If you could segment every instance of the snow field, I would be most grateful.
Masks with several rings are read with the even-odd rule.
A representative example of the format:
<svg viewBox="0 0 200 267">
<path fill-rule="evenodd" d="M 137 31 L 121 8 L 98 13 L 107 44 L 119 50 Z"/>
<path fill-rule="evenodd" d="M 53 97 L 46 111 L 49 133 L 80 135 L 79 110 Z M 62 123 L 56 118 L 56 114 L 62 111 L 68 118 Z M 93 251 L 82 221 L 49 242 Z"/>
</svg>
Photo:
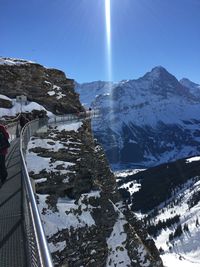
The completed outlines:
<svg viewBox="0 0 200 267">
<path fill-rule="evenodd" d="M 184 187 L 181 191 L 177 192 L 173 199 L 181 198 L 180 203 L 172 207 L 170 205 L 160 210 L 159 214 L 156 218 L 156 223 L 159 220 L 165 220 L 172 217 L 176 215 L 180 215 L 180 223 L 183 229 L 184 224 L 187 224 L 189 228 L 188 232 L 183 231 L 183 233 L 180 237 L 176 238 L 171 242 L 169 242 L 169 234 L 175 231 L 175 229 L 178 224 L 162 230 L 161 232 L 155 240 L 156 245 L 158 248 L 162 247 L 166 253 L 180 255 L 187 261 L 196 263 L 200 267 L 200 224 L 198 227 L 196 224 L 197 217 L 200 222 L 200 203 L 194 206 L 190 210 L 187 203 L 191 196 L 191 192 L 195 192 L 200 191 L 200 180 L 192 184 L 192 179 L 185 183 Z M 171 247 L 171 249 L 168 248 Z"/>
<path fill-rule="evenodd" d="M 113 227 L 113 230 L 110 236 L 107 240 L 107 242 L 109 253 L 107 260 L 106 266 L 109 267 L 113 267 L 118 266 L 127 267 L 131 265 L 131 261 L 128 255 L 127 250 L 125 247 L 126 242 L 127 238 L 127 235 L 124 230 L 124 224 L 128 224 L 124 216 L 113 204 L 113 205 L 115 209 L 118 213 L 118 218 Z"/>
<path fill-rule="evenodd" d="M 89 194 L 85 194 L 79 199 L 78 204 L 75 204 L 75 200 L 72 200 L 68 198 L 59 198 L 57 205 L 58 212 L 53 211 L 48 208 L 47 201 L 48 195 L 43 195 L 37 194 L 39 201 L 39 208 L 47 237 L 51 237 L 59 231 L 65 229 L 69 230 L 72 226 L 75 230 L 77 228 L 81 228 L 86 226 L 90 227 L 95 224 L 95 222 L 91 215 L 93 207 L 91 205 L 87 205 L 81 202 L 86 198 L 88 198 L 91 196 Z M 99 191 L 96 192 L 93 192 L 93 198 L 95 194 L 97 198 L 99 195 Z M 75 212 L 79 210 L 81 211 L 81 216 L 79 212 Z M 43 210 L 46 210 L 44 215 Z"/>
</svg>

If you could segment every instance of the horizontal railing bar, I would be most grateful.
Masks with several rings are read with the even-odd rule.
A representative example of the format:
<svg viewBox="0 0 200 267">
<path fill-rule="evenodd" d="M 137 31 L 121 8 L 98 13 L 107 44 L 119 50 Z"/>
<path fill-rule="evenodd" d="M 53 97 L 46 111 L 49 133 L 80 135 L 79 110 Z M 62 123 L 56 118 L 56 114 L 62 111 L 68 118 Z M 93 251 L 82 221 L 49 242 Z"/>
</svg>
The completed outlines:
<svg viewBox="0 0 200 267">
<path fill-rule="evenodd" d="M 28 172 L 24 156 L 24 150 L 23 152 L 24 147 L 23 140 L 23 136 L 28 129 L 29 129 L 30 125 L 37 121 L 39 122 L 39 120 L 37 119 L 26 124 L 21 133 L 20 138 L 20 151 L 22 163 L 23 173 L 23 180 L 27 194 L 29 202 L 29 206 L 32 218 L 32 221 L 35 233 L 35 237 L 37 242 L 37 251 L 40 259 L 40 263 L 42 267 L 53 267 L 53 264 L 50 252 L 48 246 L 41 219 L 38 209 L 34 193 L 32 187 L 30 178 Z M 29 138 L 31 137 L 30 135 Z"/>
</svg>

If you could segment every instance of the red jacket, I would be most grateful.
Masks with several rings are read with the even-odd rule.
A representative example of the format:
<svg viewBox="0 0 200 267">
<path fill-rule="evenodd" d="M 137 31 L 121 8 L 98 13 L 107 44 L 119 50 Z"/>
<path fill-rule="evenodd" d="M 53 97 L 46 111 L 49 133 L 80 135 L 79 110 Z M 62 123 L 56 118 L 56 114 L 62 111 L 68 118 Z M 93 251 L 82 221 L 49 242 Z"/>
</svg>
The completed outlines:
<svg viewBox="0 0 200 267">
<path fill-rule="evenodd" d="M 9 138 L 9 133 L 7 131 L 5 126 L 1 124 L 0 125 L 0 130 L 4 135 L 8 140 Z M 0 149 L 0 154 L 6 155 L 8 151 L 8 149 L 6 148 L 1 150 Z"/>
</svg>

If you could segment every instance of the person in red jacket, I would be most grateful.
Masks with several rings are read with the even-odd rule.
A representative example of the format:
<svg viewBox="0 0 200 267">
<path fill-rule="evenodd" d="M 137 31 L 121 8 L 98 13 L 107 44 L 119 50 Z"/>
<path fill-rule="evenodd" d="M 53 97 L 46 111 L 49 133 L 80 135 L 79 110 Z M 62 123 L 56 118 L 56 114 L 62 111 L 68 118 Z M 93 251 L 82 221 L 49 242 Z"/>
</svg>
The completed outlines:
<svg viewBox="0 0 200 267">
<path fill-rule="evenodd" d="M 5 163 L 5 159 L 6 155 L 8 152 L 8 148 L 2 148 L 4 149 L 0 149 L 0 172 L 1 186 L 4 183 L 6 179 L 8 174 L 7 171 Z M 0 125 L 0 130 L 3 134 L 6 139 L 9 139 L 9 135 L 5 127 L 1 123 Z"/>
</svg>

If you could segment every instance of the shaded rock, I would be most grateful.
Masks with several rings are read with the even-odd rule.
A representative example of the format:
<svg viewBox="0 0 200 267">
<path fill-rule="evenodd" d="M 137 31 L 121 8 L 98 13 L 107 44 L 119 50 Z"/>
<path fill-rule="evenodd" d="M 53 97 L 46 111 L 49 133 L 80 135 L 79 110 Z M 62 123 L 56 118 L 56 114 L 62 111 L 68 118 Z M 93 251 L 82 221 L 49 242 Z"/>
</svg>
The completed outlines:
<svg viewBox="0 0 200 267">
<path fill-rule="evenodd" d="M 10 60 L 14 63 L 12 64 L 0 64 L 0 88 L 1 94 L 5 95 L 11 98 L 16 98 L 16 96 L 24 95 L 27 96 L 28 101 L 34 101 L 45 107 L 48 110 L 56 114 L 75 113 L 83 110 L 83 109 L 80 103 L 78 94 L 74 92 L 74 82 L 72 79 L 66 78 L 64 72 L 54 69 L 48 69 L 39 64 L 26 61 L 23 61 L 17 64 L 16 65 L 14 60 Z"/>
<path fill-rule="evenodd" d="M 7 109 L 12 108 L 13 105 L 11 101 L 5 99 L 1 99 L 0 97 L 0 108 L 6 108 Z"/>
</svg>

